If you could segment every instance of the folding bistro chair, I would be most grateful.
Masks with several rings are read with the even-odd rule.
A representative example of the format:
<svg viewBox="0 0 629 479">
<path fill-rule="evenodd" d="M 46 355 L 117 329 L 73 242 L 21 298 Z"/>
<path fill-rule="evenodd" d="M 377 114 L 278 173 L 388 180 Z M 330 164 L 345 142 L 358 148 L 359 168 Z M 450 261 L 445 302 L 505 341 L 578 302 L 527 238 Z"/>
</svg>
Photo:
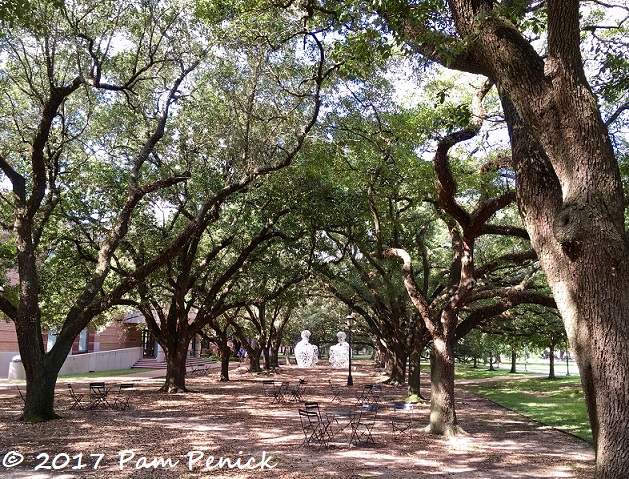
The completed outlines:
<svg viewBox="0 0 629 479">
<path fill-rule="evenodd" d="M 378 404 L 373 403 L 371 404 L 363 404 L 361 407 L 360 413 L 356 419 L 351 424 L 352 430 L 352 434 L 350 438 L 350 443 L 358 444 L 360 442 L 371 443 L 376 444 L 372 434 L 373 428 L 375 427 L 375 423 L 378 410 Z"/>
<path fill-rule="evenodd" d="M 71 384 L 67 384 L 68 387 L 70 395 L 73 401 L 69 409 L 73 410 L 71 409 L 83 410 L 85 407 L 82 402 L 85 395 L 83 394 L 76 394 Z"/>
<path fill-rule="evenodd" d="M 404 434 L 408 434 L 409 438 L 412 439 L 413 414 L 414 406 L 412 403 L 398 402 L 394 402 L 394 416 L 391 421 L 394 438 L 397 439 Z"/>
<path fill-rule="evenodd" d="M 277 402 L 279 403 L 284 401 L 286 397 L 289 393 L 289 382 L 281 381 L 267 380 L 263 380 L 263 386 L 264 396 L 272 399 L 272 403 Z"/>
<path fill-rule="evenodd" d="M 360 393 L 356 393 L 357 400 L 355 405 L 378 403 L 381 397 L 382 387 L 379 385 L 365 385 Z"/>
<path fill-rule="evenodd" d="M 341 393 L 342 391 L 340 386 L 336 385 L 333 384 L 331 380 L 329 380 L 330 391 L 332 395 L 332 399 L 331 400 L 332 402 L 336 400 L 340 401 L 341 399 Z"/>
<path fill-rule="evenodd" d="M 276 400 L 278 402 L 285 402 L 286 398 L 289 393 L 289 381 L 274 381 L 274 385 Z"/>
<path fill-rule="evenodd" d="M 119 388 L 115 395 L 114 400 L 113 407 L 122 410 L 130 409 L 129 398 L 127 391 L 134 389 L 134 383 L 121 383 Z"/>
<path fill-rule="evenodd" d="M 372 389 L 372 385 L 364 385 L 362 390 L 356 394 L 356 405 L 358 406 L 359 405 L 366 404 L 370 401 L 368 399 L 371 393 Z"/>
<path fill-rule="evenodd" d="M 304 404 L 304 410 L 309 411 L 316 412 L 319 416 L 319 420 L 323 424 L 325 428 L 325 432 L 327 439 L 331 441 L 332 437 L 332 432 L 330 428 L 331 420 L 326 416 L 322 415 L 318 402 L 310 401 L 305 401 Z"/>
<path fill-rule="evenodd" d="M 106 388 L 106 387 L 104 382 L 91 382 L 90 385 L 90 402 L 89 409 L 101 408 L 106 409 L 110 409 L 112 408 L 108 401 L 107 396 L 111 388 Z"/>
<path fill-rule="evenodd" d="M 304 437 L 303 445 L 308 446 L 315 444 L 328 448 L 328 431 L 329 423 L 322 421 L 320 414 L 314 410 L 299 409 L 299 414 Z"/>
<path fill-rule="evenodd" d="M 22 391 L 19 386 L 16 385 L 16 388 L 18 392 L 20 397 L 24 404 L 26 402 L 25 399 L 25 397 Z"/>
<path fill-rule="evenodd" d="M 306 382 L 302 379 L 300 379 L 296 386 L 289 388 L 289 392 L 291 396 L 291 400 L 296 402 L 300 402 L 304 400 L 303 399 L 302 397 L 305 391 L 305 386 Z"/>
</svg>

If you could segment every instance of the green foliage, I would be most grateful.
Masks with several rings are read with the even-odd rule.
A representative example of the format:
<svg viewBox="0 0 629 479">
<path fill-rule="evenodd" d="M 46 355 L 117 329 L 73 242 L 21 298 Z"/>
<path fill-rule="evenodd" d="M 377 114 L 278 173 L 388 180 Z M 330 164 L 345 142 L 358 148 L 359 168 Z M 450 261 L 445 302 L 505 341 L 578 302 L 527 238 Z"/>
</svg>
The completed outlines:
<svg viewBox="0 0 629 479">
<path fill-rule="evenodd" d="M 34 15 L 36 7 L 36 0 L 0 0 L 0 38 L 6 33 L 5 29 L 12 28 L 16 26 L 27 26 L 41 28 L 42 26 L 37 20 Z M 63 0 L 44 0 L 43 3 L 49 5 L 57 10 L 62 7 L 64 2 Z"/>
<path fill-rule="evenodd" d="M 534 379 L 519 379 L 495 382 L 469 388 L 473 393 L 481 395 L 499 404 L 534 420 L 577 436 L 589 442 L 593 441 L 582 389 L 580 383 L 574 378 L 565 378 L 554 380 L 536 378 Z"/>
</svg>

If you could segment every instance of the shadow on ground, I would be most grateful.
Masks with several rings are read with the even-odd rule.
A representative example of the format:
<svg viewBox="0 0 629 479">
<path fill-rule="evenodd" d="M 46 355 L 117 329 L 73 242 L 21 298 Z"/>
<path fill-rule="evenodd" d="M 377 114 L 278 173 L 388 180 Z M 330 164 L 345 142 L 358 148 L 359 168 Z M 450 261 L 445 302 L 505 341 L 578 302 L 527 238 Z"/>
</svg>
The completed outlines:
<svg viewBox="0 0 629 479">
<path fill-rule="evenodd" d="M 156 393 L 156 382 L 136 383 L 138 389 L 131 393 L 131 409 L 125 411 L 109 410 L 69 410 L 71 403 L 64 382 L 58 385 L 57 408 L 63 419 L 42 424 L 24 424 L 17 422 L 21 401 L 13 389 L 0 390 L 0 477 L 45 479 L 94 478 L 182 478 L 357 479 L 458 478 L 467 479 L 584 478 L 593 476 L 594 456 L 590 445 L 578 439 L 527 420 L 484 399 L 459 391 L 457 405 L 458 422 L 469 434 L 451 438 L 435 437 L 421 431 L 428 421 L 429 408 L 426 403 L 415 409 L 412 436 L 395 437 L 391 430 L 392 402 L 405 396 L 405 388 L 383 385 L 384 398 L 373 435 L 376 443 L 372 445 L 348 446 L 345 434 L 338 434 L 330 448 L 303 447 L 303 435 L 295 402 L 272 403 L 263 393 L 262 382 L 267 376 L 248 373 L 242 367 L 231 372 L 231 382 L 220 383 L 216 371 L 210 376 L 189 378 L 188 384 L 195 392 L 171 395 Z M 307 381 L 304 399 L 319 401 L 322 408 L 353 408 L 362 385 L 384 381 L 383 373 L 366 361 L 358 361 L 353 375 L 355 387 L 346 388 L 346 372 L 328 369 L 324 363 L 312 371 L 284 365 L 272 378 L 296 384 L 300 378 Z M 329 380 L 343 388 L 341 399 L 332 401 Z M 86 393 L 87 384 L 74 386 Z M 425 382 L 424 396 L 430 394 Z"/>
</svg>

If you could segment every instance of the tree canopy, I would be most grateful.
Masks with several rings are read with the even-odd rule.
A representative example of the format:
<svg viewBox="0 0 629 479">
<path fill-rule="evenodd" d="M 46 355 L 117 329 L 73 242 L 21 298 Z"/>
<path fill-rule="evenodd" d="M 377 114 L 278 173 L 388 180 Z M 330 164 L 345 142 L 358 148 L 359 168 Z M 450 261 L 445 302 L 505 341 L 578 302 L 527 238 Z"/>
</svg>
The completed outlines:
<svg viewBox="0 0 629 479">
<path fill-rule="evenodd" d="M 414 381 L 422 348 L 432 343 L 433 433 L 457 432 L 453 392 L 453 345 L 477 326 L 526 328 L 512 320 L 526 303 L 558 308 L 580 367 L 598 455 L 598 478 L 618 478 L 627 467 L 626 392 L 618 392 L 617 383 L 629 386 L 628 338 L 629 310 L 626 219 L 628 84 L 626 4 L 593 1 L 385 0 L 232 1 L 138 2 L 0 2 L 0 87 L 0 168 L 4 188 L 0 194 L 0 275 L 17 274 L 17 285 L 3 278 L 0 309 L 16 326 L 28 382 L 24 419 L 41 421 L 52 417 L 55 377 L 76 335 L 92 321 L 105 321 L 114 307 L 138 308 L 180 371 L 167 389 L 183 389 L 181 362 L 195 333 L 214 337 L 224 346 L 231 333 L 269 363 L 298 313 L 323 300 L 327 311 L 359 314 L 361 331 L 372 339 L 394 382 Z M 56 327 L 60 338 L 47 354 L 40 335 L 47 326 Z"/>
</svg>

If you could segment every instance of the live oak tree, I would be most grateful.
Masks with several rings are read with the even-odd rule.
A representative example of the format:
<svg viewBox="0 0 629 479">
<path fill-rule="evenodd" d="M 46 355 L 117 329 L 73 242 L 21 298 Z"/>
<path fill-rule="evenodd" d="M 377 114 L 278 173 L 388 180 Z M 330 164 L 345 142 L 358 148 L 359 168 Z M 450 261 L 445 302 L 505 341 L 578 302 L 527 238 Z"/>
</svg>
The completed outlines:
<svg viewBox="0 0 629 479">
<path fill-rule="evenodd" d="M 296 316 L 295 311 L 312 292 L 311 267 L 316 253 L 311 229 L 314 218 L 322 214 L 320 168 L 315 172 L 309 171 L 313 140 L 309 141 L 291 166 L 278 172 L 256 191 L 256 197 L 250 201 L 264 206 L 264 210 L 268 212 L 278 209 L 288 212 L 278 227 L 284 235 L 258 251 L 237 286 L 248 302 L 233 323 L 236 334 L 249 356 L 250 371 L 268 370 L 272 364 L 277 364 L 279 350 L 284 341 L 284 331 Z"/>
<path fill-rule="evenodd" d="M 361 85 L 353 95 L 353 108 L 362 115 L 362 121 L 350 116 L 327 119 L 341 165 L 346 165 L 343 173 L 336 175 L 351 192 L 352 215 L 343 223 L 321 229 L 327 234 L 317 247 L 329 253 L 327 284 L 337 297 L 360 313 L 371 331 L 400 363 L 392 368 L 394 380 L 403 381 L 408 352 L 414 354 L 413 363 L 418 364 L 420 351 L 429 340 L 433 341 L 431 414 L 430 431 L 437 433 L 456 433 L 458 429 L 454 405 L 454 344 L 477 324 L 496 316 L 523 302 L 553 303 L 551 299 L 539 292 L 530 277 L 536 272 L 529 264 L 535 260 L 523 228 L 496 221 L 494 216 L 514 201 L 515 193 L 508 183 L 499 180 L 504 161 L 499 158 L 475 160 L 450 159 L 451 150 L 461 142 L 476 135 L 485 114 L 478 107 L 471 116 L 469 110 L 446 104 L 435 112 L 433 105 L 420 105 L 415 111 L 393 112 L 381 90 L 377 95 L 370 95 L 367 85 Z M 512 237 L 505 250 L 475 258 L 476 251 L 488 235 Z M 430 135 L 438 139 L 433 165 L 418 158 L 417 152 L 430 150 Z M 394 262 L 386 260 L 396 256 L 403 259 L 403 277 L 395 273 Z M 466 171 L 464 185 L 458 188 L 453 171 Z M 449 248 L 436 248 L 439 230 Z M 410 308 L 401 283 L 402 278 L 415 308 Z M 424 130 L 413 132 L 420 124 Z M 335 246 L 326 249 L 325 242 Z"/>
<path fill-rule="evenodd" d="M 510 129 L 513 167 L 516 173 L 519 208 L 562 315 L 572 348 L 576 353 L 597 453 L 596 478 L 621 478 L 629 468 L 629 417 L 626 412 L 629 383 L 629 352 L 625 346 L 629 337 L 629 295 L 626 291 L 629 269 L 626 259 L 629 248 L 624 222 L 624 195 L 618 164 L 608 130 L 588 81 L 581 51 L 580 9 L 589 2 L 552 0 L 544 3 L 453 0 L 429 5 L 445 9 L 419 8 L 407 2 L 383 2 L 382 14 L 414 51 L 449 67 L 484 75 L 496 84 Z M 543 52 L 537 51 L 527 31 L 527 22 L 541 6 L 545 16 L 536 18 L 544 33 Z"/>
<path fill-rule="evenodd" d="M 374 346 L 389 376 L 386 382 L 394 384 L 407 384 L 409 354 L 415 342 L 419 343 L 418 350 L 421 351 L 428 341 L 423 324 L 409 300 L 397 270 L 375 258 L 371 250 L 360 249 L 358 240 L 354 239 L 345 232 L 338 230 L 330 233 L 331 240 L 336 246 L 336 252 L 344 251 L 339 262 L 330 262 L 317 268 L 322 282 L 328 291 L 347 306 L 347 310 L 360 315 L 362 329 L 368 331 L 374 339 Z M 411 363 L 411 367 L 415 367 L 417 360 Z M 412 392 L 417 393 L 418 389 L 412 388 Z M 329 252 L 335 252 L 330 247 Z"/>
<path fill-rule="evenodd" d="M 156 239 L 163 236 L 183 219 L 197 216 L 200 210 L 210 212 L 196 234 L 162 269 L 140 285 L 137 297 L 126 299 L 142 311 L 148 327 L 164 350 L 168 367 L 163 391 L 185 391 L 186 360 L 191 339 L 209 325 L 224 344 L 225 315 L 232 310 L 254 304 L 266 296 L 253 297 L 257 290 L 244 288 L 240 284 L 247 281 L 249 270 L 258 260 L 259 251 L 278 238 L 289 242 L 293 233 L 280 224 L 291 210 L 281 203 L 278 190 L 267 197 L 259 191 L 272 174 L 292 164 L 317 119 L 320 107 L 323 84 L 335 67 L 327 62 L 325 45 L 314 34 L 304 30 L 290 19 L 277 20 L 273 29 L 260 32 L 248 31 L 245 40 L 238 37 L 240 21 L 248 27 L 247 19 L 232 18 L 228 26 L 219 22 L 221 55 L 199 65 L 197 75 L 198 83 L 186 100 L 187 118 L 178 124 L 179 144 L 172 152 L 182 164 L 190 164 L 191 180 L 162 198 L 162 206 L 168 213 L 166 222 L 153 228 Z M 130 244 L 129 253 L 136 261 L 148 247 L 135 247 Z M 143 235 L 137 242 L 151 241 Z M 226 367 L 221 378 L 228 379 Z M 298 58 L 295 52 L 296 48 L 302 49 Z"/>
<path fill-rule="evenodd" d="M 235 330 L 235 335 L 241 341 L 243 349 L 247 352 L 249 364 L 249 370 L 253 372 L 259 372 L 264 369 L 268 371 L 272 364 L 278 364 L 279 348 L 282 344 L 284 329 L 292 316 L 293 309 L 290 302 L 285 303 L 281 300 L 271 300 L 259 299 L 253 303 L 247 306 L 240 318 L 236 317 L 232 322 Z"/>
<path fill-rule="evenodd" d="M 257 253 L 239 282 L 239 293 L 247 303 L 240 313 L 232 322 L 235 333 L 249 357 L 249 369 L 253 372 L 270 369 L 273 364 L 278 364 L 279 350 L 283 343 L 285 328 L 294 317 L 294 312 L 307 293 L 307 285 L 303 284 L 310 275 L 311 251 L 308 238 L 284 224 L 282 237 L 268 244 Z M 295 224 L 300 230 L 303 225 Z"/>
<path fill-rule="evenodd" d="M 452 154 L 455 146 L 474 137 L 481 127 L 485 114 L 479 104 L 487 91 L 487 84 L 479 92 L 467 127 L 461 128 L 454 124 L 444 132 L 439 133 L 433 160 L 437 186 L 432 203 L 438 216 L 447 228 L 449 237 L 450 263 L 439 289 L 428 291 L 418 280 L 413 259 L 415 251 L 410 249 L 410 244 L 401 241 L 402 236 L 394 236 L 393 241 L 382 234 L 391 219 L 384 215 L 385 208 L 372 207 L 374 213 L 375 235 L 382 258 L 399 258 L 402 262 L 402 274 L 408 294 L 425 324 L 432 343 L 431 368 L 431 411 L 428 431 L 439 434 L 455 434 L 459 432 L 454 399 L 454 345 L 476 325 L 500 315 L 522 303 L 535 303 L 552 305 L 552 300 L 537 289 L 529 264 L 536 256 L 529 251 L 525 242 L 517 243 L 516 238 L 528 239 L 526 234 L 516 225 L 498 223 L 495 217 L 515 200 L 515 194 L 508 184 L 496 183 L 494 174 L 503 167 L 503 159 L 482 160 L 478 172 L 478 185 L 462 193 L 455 178 Z M 476 258 L 477 244 L 488 235 L 512 237 L 513 251 L 488 258 L 481 262 Z M 510 274 L 496 274 L 507 267 Z M 468 172 L 468 178 L 475 176 Z M 466 122 L 465 116 L 459 121 Z"/>
<path fill-rule="evenodd" d="M 142 277 L 180 247 L 197 227 L 194 220 L 158 254 L 120 283 L 108 283 L 112 258 L 128 231 L 138 227 L 134 219 L 135 208 L 154 192 L 187 180 L 187 173 L 152 163 L 185 81 L 198 59 L 189 47 L 190 23 L 183 29 L 179 13 L 165 2 L 158 8 L 141 2 L 120 6 L 115 2 L 86 3 L 76 2 L 56 10 L 47 2 L 33 3 L 33 22 L 7 30 L 2 38 L 2 141 L 0 145 L 0 170 L 11 185 L 11 191 L 2 193 L 3 229 L 11 232 L 9 239 L 15 246 L 14 268 L 19 278 L 17 288 L 7 288 L 0 296 L 0 310 L 14 322 L 27 380 L 27 390 L 22 419 L 29 422 L 54 419 L 54 388 L 58 374 L 75 338 L 96 316 L 109 308 Z M 60 243 L 74 242 L 79 275 L 68 282 L 55 345 L 46 353 L 42 338 L 42 302 L 49 291 L 41 276 Z M 110 182 L 96 183 L 82 174 L 100 169 L 111 172 Z M 64 199 L 80 189 L 90 198 L 79 208 Z M 113 46 L 118 38 L 125 38 L 125 45 Z M 112 206 L 107 211 L 94 204 Z"/>
<path fill-rule="evenodd" d="M 409 352 L 418 337 L 422 336 L 421 328 L 417 329 L 417 314 L 409 300 L 400 277 L 395 270 L 395 265 L 382 261 L 375 252 L 367 191 L 371 180 L 370 175 L 363 172 L 381 169 L 378 143 L 390 140 L 385 135 L 378 140 L 369 140 L 383 135 L 372 124 L 361 117 L 369 107 L 360 104 L 367 91 L 381 95 L 383 104 L 390 100 L 386 83 L 374 75 L 375 86 L 366 83 L 354 84 L 351 80 L 339 86 L 335 95 L 335 108 L 327 114 L 321 125 L 324 132 L 320 137 L 322 141 L 310 144 L 310 163 L 318 167 L 318 184 L 312 194 L 320 198 L 310 221 L 317 255 L 314 265 L 317 282 L 347 307 L 341 319 L 350 311 L 358 314 L 365 331 L 370 335 L 392 383 L 406 383 Z M 383 183 L 399 184 L 400 178 L 391 173 L 390 177 L 377 179 Z"/>
<path fill-rule="evenodd" d="M 186 363 L 190 341 L 208 325 L 219 338 L 218 346 L 223 348 L 226 343 L 226 328 L 229 324 L 222 318 L 232 310 L 244 307 L 251 301 L 250 296 L 234 293 L 239 289 L 237 283 L 243 279 L 255 252 L 267 242 L 283 235 L 275 230 L 277 218 L 269 218 L 266 223 L 256 227 L 250 223 L 247 229 L 236 229 L 232 222 L 227 238 L 206 241 L 194 239 L 160 271 L 153 277 L 153 281 L 142 283 L 138 289 L 138 301 L 128 300 L 142 312 L 147 326 L 164 351 L 167 364 L 166 376 L 162 391 L 169 392 L 185 392 Z M 222 380 L 228 380 L 228 372 L 225 367 L 221 372 Z M 215 221 L 209 226 L 214 228 L 218 226 Z"/>
</svg>

